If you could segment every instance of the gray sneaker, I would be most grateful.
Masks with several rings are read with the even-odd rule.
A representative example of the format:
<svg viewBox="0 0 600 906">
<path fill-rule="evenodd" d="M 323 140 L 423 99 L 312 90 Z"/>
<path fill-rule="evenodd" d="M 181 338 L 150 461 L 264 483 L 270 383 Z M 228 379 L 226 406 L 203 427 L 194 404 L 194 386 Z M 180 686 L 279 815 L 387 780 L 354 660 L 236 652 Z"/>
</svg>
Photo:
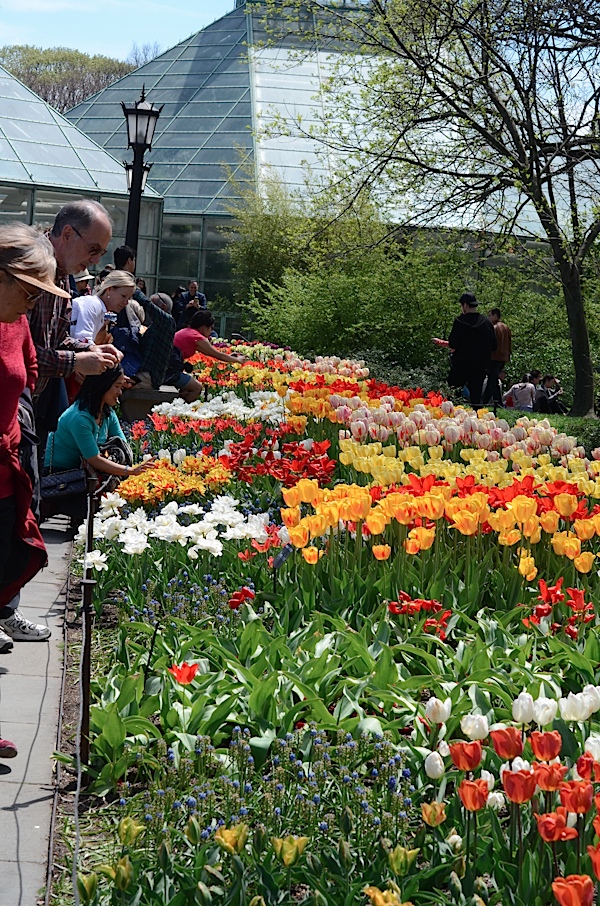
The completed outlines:
<svg viewBox="0 0 600 906">
<path fill-rule="evenodd" d="M 26 619 L 23 613 L 20 609 L 16 609 L 10 618 L 0 619 L 0 629 L 14 641 L 43 641 L 49 639 L 51 635 L 51 630 L 46 626 L 40 624 L 36 624 Z"/>
<path fill-rule="evenodd" d="M 12 638 L 0 629 L 0 654 L 6 653 L 10 651 L 14 647 Z"/>
</svg>

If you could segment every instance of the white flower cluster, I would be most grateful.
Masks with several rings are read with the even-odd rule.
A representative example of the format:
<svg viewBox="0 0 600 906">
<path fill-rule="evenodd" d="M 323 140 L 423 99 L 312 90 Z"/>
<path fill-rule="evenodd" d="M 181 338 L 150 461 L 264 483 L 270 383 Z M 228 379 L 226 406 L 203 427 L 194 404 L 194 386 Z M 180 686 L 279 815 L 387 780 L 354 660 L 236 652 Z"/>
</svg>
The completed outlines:
<svg viewBox="0 0 600 906">
<path fill-rule="evenodd" d="M 289 415 L 285 409 L 282 399 L 275 393 L 270 391 L 255 391 L 250 394 L 251 405 L 246 405 L 243 400 L 231 390 L 220 395 L 215 396 L 206 402 L 199 400 L 188 404 L 179 397 L 170 403 L 163 403 L 154 407 L 152 411 L 157 414 L 166 416 L 207 420 L 225 417 L 234 417 L 240 421 L 259 420 L 276 424 L 286 420 Z"/>
<path fill-rule="evenodd" d="M 217 557 L 223 554 L 223 542 L 231 540 L 255 540 L 259 543 L 264 543 L 268 536 L 269 513 L 262 513 L 245 516 L 239 512 L 240 501 L 228 495 L 216 497 L 206 512 L 200 505 L 171 502 L 165 505 L 156 517 L 150 518 L 141 506 L 123 519 L 120 512 L 127 502 L 116 493 L 105 495 L 102 500 L 100 510 L 94 519 L 94 538 L 113 541 L 122 546 L 122 551 L 127 554 L 142 554 L 149 546 L 151 538 L 171 543 L 177 543 L 186 548 L 189 559 L 197 559 L 199 552 L 204 550 Z M 92 552 L 88 559 L 89 565 L 101 570 L 102 559 L 91 555 L 98 552 Z M 186 525 L 179 521 L 180 516 L 201 518 Z M 286 543 L 289 538 L 284 528 L 280 533 L 282 543 Z M 85 524 L 79 528 L 80 539 L 85 540 Z"/>
</svg>

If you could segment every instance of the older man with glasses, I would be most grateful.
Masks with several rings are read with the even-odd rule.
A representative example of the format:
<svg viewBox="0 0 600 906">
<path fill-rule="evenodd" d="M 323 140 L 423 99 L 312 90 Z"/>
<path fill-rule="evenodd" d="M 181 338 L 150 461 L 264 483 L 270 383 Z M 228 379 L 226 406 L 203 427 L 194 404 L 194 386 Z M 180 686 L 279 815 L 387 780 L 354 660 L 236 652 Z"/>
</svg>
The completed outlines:
<svg viewBox="0 0 600 906">
<path fill-rule="evenodd" d="M 71 300 L 48 293 L 42 293 L 29 317 L 31 333 L 36 350 L 39 373 L 34 395 L 37 428 L 40 439 L 39 455 L 43 460 L 45 441 L 49 432 L 55 429 L 61 409 L 66 407 L 66 395 L 61 379 L 75 373 L 82 376 L 99 374 L 117 364 L 122 355 L 111 345 L 83 345 L 72 341 L 68 336 L 71 316 Z M 101 204 L 92 200 L 83 200 L 67 204 L 58 213 L 48 237 L 53 248 L 57 264 L 56 284 L 63 289 L 70 291 L 70 275 L 82 271 L 92 264 L 97 264 L 106 252 L 112 236 L 112 224 L 107 211 Z"/>
</svg>

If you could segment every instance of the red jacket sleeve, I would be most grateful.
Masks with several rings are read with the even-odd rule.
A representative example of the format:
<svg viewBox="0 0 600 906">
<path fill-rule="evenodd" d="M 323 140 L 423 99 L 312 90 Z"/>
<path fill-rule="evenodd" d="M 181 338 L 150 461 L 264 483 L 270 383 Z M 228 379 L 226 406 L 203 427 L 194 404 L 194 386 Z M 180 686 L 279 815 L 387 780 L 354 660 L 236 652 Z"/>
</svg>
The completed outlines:
<svg viewBox="0 0 600 906">
<path fill-rule="evenodd" d="M 38 371 L 36 351 L 32 338 L 27 318 L 23 316 L 24 327 L 23 348 L 23 355 L 25 363 L 27 375 L 27 386 L 33 394 L 38 376 Z"/>
</svg>

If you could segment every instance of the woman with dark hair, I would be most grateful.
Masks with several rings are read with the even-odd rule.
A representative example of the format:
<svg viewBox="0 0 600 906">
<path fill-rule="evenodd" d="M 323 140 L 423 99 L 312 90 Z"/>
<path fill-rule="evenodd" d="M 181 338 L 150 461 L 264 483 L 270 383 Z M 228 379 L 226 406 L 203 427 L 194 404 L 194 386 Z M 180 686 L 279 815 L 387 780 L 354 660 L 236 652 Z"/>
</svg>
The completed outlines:
<svg viewBox="0 0 600 906">
<path fill-rule="evenodd" d="M 49 436 L 45 460 L 45 470 L 62 471 L 79 467 L 82 458 L 96 471 L 121 478 L 139 474 L 152 466 L 152 462 L 131 466 L 118 463 L 101 455 L 99 447 L 111 438 L 119 438 L 126 443 L 119 421 L 113 410 L 128 382 L 121 366 L 117 366 L 99 375 L 87 376 L 75 401 L 60 417 L 56 431 Z"/>
<path fill-rule="evenodd" d="M 209 341 L 215 322 L 214 317 L 209 310 L 199 310 L 193 316 L 189 326 L 177 331 L 174 338 L 174 344 L 181 352 L 184 359 L 190 358 L 197 352 L 224 362 L 231 363 L 243 364 L 250 360 L 240 355 L 229 355 L 215 348 Z"/>
</svg>

